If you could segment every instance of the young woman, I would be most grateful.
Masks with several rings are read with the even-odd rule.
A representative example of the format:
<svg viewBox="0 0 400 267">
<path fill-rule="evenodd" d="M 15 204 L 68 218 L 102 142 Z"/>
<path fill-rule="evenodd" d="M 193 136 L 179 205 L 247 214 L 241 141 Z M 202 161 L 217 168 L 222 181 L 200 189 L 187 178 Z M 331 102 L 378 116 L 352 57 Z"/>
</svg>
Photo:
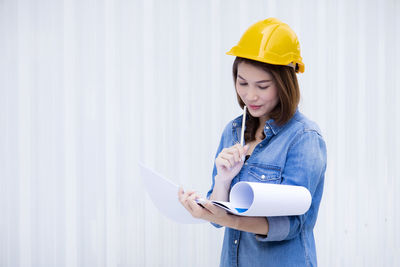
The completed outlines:
<svg viewBox="0 0 400 267">
<path fill-rule="evenodd" d="M 217 152 L 212 177 L 212 186 L 206 197 L 210 200 L 228 201 L 229 192 L 233 185 L 240 181 L 246 181 L 304 186 L 310 191 L 312 198 L 310 209 L 304 214 L 297 216 L 250 217 L 231 215 L 207 201 L 202 208 L 194 201 L 201 196 L 192 191 L 184 192 L 181 188 L 178 193 L 180 203 L 195 217 L 209 221 L 216 227 L 225 226 L 225 231 L 220 266 L 317 266 L 317 260 L 313 230 L 317 217 L 323 189 L 326 166 L 326 146 L 318 126 L 303 115 L 298 109 L 300 94 L 296 73 L 304 71 L 298 39 L 289 26 L 274 18 L 270 18 L 256 23 L 245 32 L 237 46 L 233 47 L 227 54 L 236 56 L 233 66 L 233 75 L 239 106 L 248 108 L 245 125 L 245 147 L 240 146 L 242 115 L 235 118 L 225 127 Z"/>
</svg>

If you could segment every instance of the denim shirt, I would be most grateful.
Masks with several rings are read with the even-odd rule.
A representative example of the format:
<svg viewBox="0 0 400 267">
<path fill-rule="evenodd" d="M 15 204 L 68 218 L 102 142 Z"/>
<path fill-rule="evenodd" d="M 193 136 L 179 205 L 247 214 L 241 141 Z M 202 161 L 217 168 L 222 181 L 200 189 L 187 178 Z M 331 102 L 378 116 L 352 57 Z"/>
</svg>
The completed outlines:
<svg viewBox="0 0 400 267">
<path fill-rule="evenodd" d="M 245 162 L 241 170 L 232 181 L 231 187 L 239 181 L 245 181 L 304 186 L 310 191 L 312 198 L 311 206 L 305 214 L 296 216 L 282 216 L 268 217 L 269 231 L 267 236 L 237 230 L 226 227 L 224 236 L 220 266 L 228 267 L 241 266 L 277 266 L 281 267 L 290 266 L 317 266 L 316 250 L 313 232 L 323 191 L 326 162 L 326 146 L 318 126 L 297 110 L 293 117 L 285 125 L 277 126 L 272 119 L 266 121 L 264 129 L 265 137 L 254 149 L 251 155 Z M 215 157 L 217 157 L 223 148 L 231 147 L 240 140 L 242 115 L 232 120 L 225 128 Z M 207 194 L 208 199 L 213 191 L 217 171 L 214 163 L 211 188 Z M 216 227 L 223 227 L 220 225 L 211 223 Z"/>
</svg>

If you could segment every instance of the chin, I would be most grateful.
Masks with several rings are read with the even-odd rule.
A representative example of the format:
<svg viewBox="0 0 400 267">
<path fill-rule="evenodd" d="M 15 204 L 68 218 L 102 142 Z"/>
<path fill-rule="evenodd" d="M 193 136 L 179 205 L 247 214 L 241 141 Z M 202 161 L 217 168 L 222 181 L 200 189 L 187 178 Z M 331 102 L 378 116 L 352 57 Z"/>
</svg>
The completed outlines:
<svg viewBox="0 0 400 267">
<path fill-rule="evenodd" d="M 265 116 L 268 115 L 268 112 L 264 111 L 266 110 L 261 110 L 253 111 L 249 110 L 249 114 L 250 113 L 252 117 L 256 118 L 260 118 Z"/>
<path fill-rule="evenodd" d="M 257 118 L 262 116 L 262 113 L 261 112 L 257 112 L 249 111 L 249 113 L 250 113 L 252 117 L 256 117 Z"/>
</svg>

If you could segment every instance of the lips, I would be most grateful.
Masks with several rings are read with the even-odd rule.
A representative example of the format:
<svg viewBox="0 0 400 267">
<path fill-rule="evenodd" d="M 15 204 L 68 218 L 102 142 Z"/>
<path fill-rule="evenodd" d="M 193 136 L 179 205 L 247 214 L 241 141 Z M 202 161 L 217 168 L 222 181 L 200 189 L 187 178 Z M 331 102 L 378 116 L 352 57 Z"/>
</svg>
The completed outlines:
<svg viewBox="0 0 400 267">
<path fill-rule="evenodd" d="M 262 106 L 260 105 L 261 106 L 254 105 L 249 105 L 249 109 L 250 108 L 254 110 L 258 109 Z"/>
</svg>

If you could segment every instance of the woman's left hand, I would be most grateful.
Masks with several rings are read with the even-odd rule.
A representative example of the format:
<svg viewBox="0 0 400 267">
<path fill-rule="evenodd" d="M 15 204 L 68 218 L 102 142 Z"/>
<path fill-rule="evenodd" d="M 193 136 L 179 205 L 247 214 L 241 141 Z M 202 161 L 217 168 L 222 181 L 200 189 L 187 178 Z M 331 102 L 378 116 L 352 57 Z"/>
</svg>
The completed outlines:
<svg viewBox="0 0 400 267">
<path fill-rule="evenodd" d="M 202 208 L 195 200 L 201 197 L 194 191 L 190 191 L 184 192 L 180 186 L 178 193 L 178 197 L 180 202 L 191 214 L 195 218 L 201 219 L 218 224 L 223 225 L 223 222 L 228 219 L 229 215 L 224 209 L 218 207 L 211 203 L 211 201 L 207 200 L 203 203 L 202 201 Z"/>
</svg>

